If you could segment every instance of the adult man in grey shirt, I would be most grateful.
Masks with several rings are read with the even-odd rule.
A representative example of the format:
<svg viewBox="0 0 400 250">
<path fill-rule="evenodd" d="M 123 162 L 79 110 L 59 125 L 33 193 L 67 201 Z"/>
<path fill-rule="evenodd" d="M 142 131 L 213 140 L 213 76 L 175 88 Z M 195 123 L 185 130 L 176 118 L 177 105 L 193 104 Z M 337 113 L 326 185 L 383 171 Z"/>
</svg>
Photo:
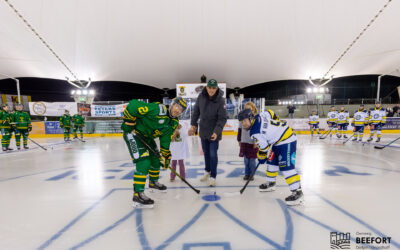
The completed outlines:
<svg viewBox="0 0 400 250">
<path fill-rule="evenodd" d="M 208 81 L 207 85 L 199 95 L 196 101 L 191 121 L 191 127 L 188 133 L 189 135 L 193 135 L 198 126 L 198 121 L 200 117 L 200 130 L 199 132 L 203 149 L 205 162 L 205 174 L 201 179 L 201 181 L 206 181 L 210 179 L 209 186 L 216 186 L 216 181 L 218 158 L 217 151 L 219 146 L 219 142 L 222 138 L 222 132 L 228 117 L 226 113 L 224 94 L 222 90 L 218 88 L 218 84 L 216 80 L 212 79 Z"/>
</svg>

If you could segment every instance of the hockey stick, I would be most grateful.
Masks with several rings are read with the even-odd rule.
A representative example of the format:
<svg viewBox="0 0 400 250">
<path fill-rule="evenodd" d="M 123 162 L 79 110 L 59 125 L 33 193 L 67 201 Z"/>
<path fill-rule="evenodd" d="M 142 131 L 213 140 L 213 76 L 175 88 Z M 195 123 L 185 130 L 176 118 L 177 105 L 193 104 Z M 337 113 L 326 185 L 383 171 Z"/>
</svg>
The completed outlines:
<svg viewBox="0 0 400 250">
<path fill-rule="evenodd" d="M 249 183 L 253 178 L 260 164 L 260 162 L 259 162 L 256 167 L 251 174 L 245 184 L 240 191 L 236 192 L 230 192 L 224 193 L 224 196 L 227 197 L 239 196 L 239 195 L 243 194 L 244 190 L 245 190 Z M 271 153 L 272 149 L 272 147 L 275 145 L 271 145 L 271 146 L 268 152 L 268 159 Z"/>
<path fill-rule="evenodd" d="M 381 149 L 385 148 L 385 147 L 390 145 L 400 139 L 400 137 L 398 137 L 398 138 L 385 145 L 377 145 L 373 147 L 377 149 Z"/>
<path fill-rule="evenodd" d="M 333 128 L 330 128 L 329 130 L 325 132 L 322 136 L 319 137 L 319 139 L 325 139 L 331 132 Z"/>
<path fill-rule="evenodd" d="M 181 177 L 174 169 L 169 166 L 167 167 L 177 176 L 186 184 L 193 190 L 198 194 L 200 194 L 200 190 L 193 187 L 190 183 L 185 180 L 185 178 Z M 158 158 L 160 158 L 160 155 L 158 151 L 156 151 L 149 146 L 143 139 L 134 132 L 131 133 L 136 136 L 146 147 L 149 150 Z"/>
<path fill-rule="evenodd" d="M 28 137 L 29 140 L 44 150 L 48 151 L 47 150 L 47 149 L 36 142 L 30 138 Z"/>
<path fill-rule="evenodd" d="M 350 140 L 354 135 L 354 132 L 347 140 L 342 143 L 344 144 Z"/>
<path fill-rule="evenodd" d="M 87 142 L 82 139 L 78 137 L 75 138 L 82 142 Z"/>
<path fill-rule="evenodd" d="M 249 178 L 246 182 L 244 186 L 239 190 L 241 191 L 233 192 L 227 192 L 223 194 L 225 197 L 229 197 L 238 196 L 242 194 L 243 194 L 244 191 L 248 185 L 251 180 L 254 176 L 260 164 L 259 162 L 256 167 L 251 174 Z"/>
</svg>

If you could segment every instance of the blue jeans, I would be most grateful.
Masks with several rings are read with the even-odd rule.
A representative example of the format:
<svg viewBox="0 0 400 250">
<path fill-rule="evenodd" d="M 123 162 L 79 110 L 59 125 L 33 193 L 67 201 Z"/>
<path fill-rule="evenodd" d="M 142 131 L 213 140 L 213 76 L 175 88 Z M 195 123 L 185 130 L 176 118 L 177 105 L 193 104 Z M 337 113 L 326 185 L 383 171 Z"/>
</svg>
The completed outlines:
<svg viewBox="0 0 400 250">
<path fill-rule="evenodd" d="M 201 139 L 202 147 L 204 153 L 205 165 L 205 171 L 209 173 L 211 173 L 210 174 L 212 178 L 216 178 L 217 172 L 218 157 L 217 152 L 219 145 L 219 141 L 213 141 L 206 139 Z"/>
<path fill-rule="evenodd" d="M 256 166 L 256 159 L 254 158 L 248 158 L 244 156 L 245 170 L 245 175 L 250 176 L 254 170 Z"/>
</svg>

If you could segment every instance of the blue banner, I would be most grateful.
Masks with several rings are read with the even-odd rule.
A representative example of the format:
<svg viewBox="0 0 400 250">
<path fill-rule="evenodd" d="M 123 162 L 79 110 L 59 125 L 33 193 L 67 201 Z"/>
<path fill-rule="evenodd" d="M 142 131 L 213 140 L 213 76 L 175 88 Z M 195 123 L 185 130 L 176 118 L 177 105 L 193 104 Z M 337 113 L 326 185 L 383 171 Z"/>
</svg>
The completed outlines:
<svg viewBox="0 0 400 250">
<path fill-rule="evenodd" d="M 390 117 L 386 119 L 386 124 L 383 128 L 383 130 L 400 130 L 400 117 Z"/>
<path fill-rule="evenodd" d="M 45 133 L 48 134 L 63 134 L 64 132 L 60 125 L 58 121 L 46 121 L 45 124 Z"/>
</svg>

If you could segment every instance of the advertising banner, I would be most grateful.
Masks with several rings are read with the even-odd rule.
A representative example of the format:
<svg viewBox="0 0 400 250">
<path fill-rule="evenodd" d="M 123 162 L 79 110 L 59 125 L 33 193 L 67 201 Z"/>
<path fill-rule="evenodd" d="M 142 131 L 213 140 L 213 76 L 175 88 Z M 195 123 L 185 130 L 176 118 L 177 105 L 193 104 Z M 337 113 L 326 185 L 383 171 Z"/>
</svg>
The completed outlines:
<svg viewBox="0 0 400 250">
<path fill-rule="evenodd" d="M 197 98 L 198 96 L 206 85 L 208 84 L 204 83 L 179 83 L 181 84 L 176 84 L 176 88 L 177 94 L 176 96 L 184 98 Z M 224 96 L 226 99 L 226 83 L 218 83 L 218 87 L 224 92 Z"/>
<path fill-rule="evenodd" d="M 129 103 L 124 103 L 126 104 L 112 105 L 91 105 L 91 116 L 94 117 L 121 117 L 123 116 L 123 112 L 128 104 Z"/>
<path fill-rule="evenodd" d="M 54 103 L 46 102 L 29 102 L 29 106 L 30 114 L 36 116 L 62 116 L 65 112 L 65 110 L 69 110 L 71 116 L 75 114 L 77 114 L 77 103 L 73 102 L 52 102 Z"/>
<path fill-rule="evenodd" d="M 45 133 L 48 134 L 63 134 L 64 132 L 60 125 L 58 121 L 47 121 L 49 122 L 45 122 Z"/>
</svg>

